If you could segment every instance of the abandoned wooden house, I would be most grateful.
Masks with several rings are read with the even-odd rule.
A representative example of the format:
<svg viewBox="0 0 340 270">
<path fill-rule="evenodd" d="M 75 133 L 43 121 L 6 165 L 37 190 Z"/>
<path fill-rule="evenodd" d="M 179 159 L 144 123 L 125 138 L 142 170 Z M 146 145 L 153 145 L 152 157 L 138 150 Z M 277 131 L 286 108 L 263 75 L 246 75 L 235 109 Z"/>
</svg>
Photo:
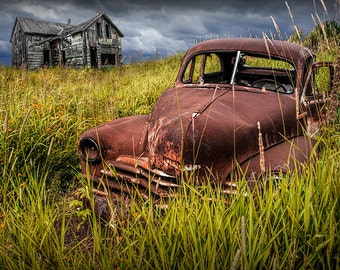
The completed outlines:
<svg viewBox="0 0 340 270">
<path fill-rule="evenodd" d="M 66 23 L 58 23 L 20 17 L 16 18 L 10 39 L 12 46 L 12 66 L 22 66 L 33 69 L 45 66 L 69 66 L 79 68 L 88 67 L 99 68 L 121 64 L 122 60 L 122 50 L 121 39 L 124 35 L 122 33 L 106 14 L 98 12 L 96 16 L 80 24 L 73 26 L 70 20 Z"/>
</svg>

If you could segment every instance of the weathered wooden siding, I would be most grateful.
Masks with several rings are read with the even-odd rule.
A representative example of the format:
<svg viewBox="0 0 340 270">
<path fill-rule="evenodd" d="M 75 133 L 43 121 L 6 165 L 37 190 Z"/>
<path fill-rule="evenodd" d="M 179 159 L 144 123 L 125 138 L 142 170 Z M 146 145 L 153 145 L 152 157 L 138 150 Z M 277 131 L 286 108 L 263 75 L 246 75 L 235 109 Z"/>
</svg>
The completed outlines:
<svg viewBox="0 0 340 270">
<path fill-rule="evenodd" d="M 96 42 L 98 59 L 98 66 L 99 68 L 110 65 L 115 65 L 120 62 L 121 58 L 121 44 L 120 37 L 115 30 L 103 17 L 100 21 L 99 19 L 96 23 L 100 23 L 101 29 L 101 36 L 97 36 Z M 99 27 L 97 24 L 93 26 Z"/>
<path fill-rule="evenodd" d="M 105 20 L 101 20 L 100 23 L 102 27 L 101 31 L 102 35 L 101 37 L 97 37 L 97 21 L 92 25 L 88 27 L 86 31 L 82 33 L 82 40 L 78 39 L 74 37 L 71 37 L 72 44 L 79 44 L 79 46 L 82 41 L 83 50 L 82 59 L 82 65 L 92 67 L 91 58 L 91 47 L 93 52 L 95 47 L 95 54 L 97 66 L 99 68 L 105 66 L 105 61 L 103 61 L 103 55 L 111 55 L 114 59 L 114 64 L 119 64 L 121 60 L 121 38 L 113 28 L 109 26 L 110 33 L 106 34 L 107 27 L 105 26 L 108 24 Z M 81 62 L 79 54 L 78 59 L 79 63 Z M 68 58 L 73 56 L 69 56 L 65 56 Z"/>
<path fill-rule="evenodd" d="M 122 59 L 122 53 L 121 38 L 111 25 L 108 29 L 107 27 L 108 23 L 103 19 L 97 21 L 91 25 L 83 32 L 68 36 L 67 39 L 70 41 L 71 45 L 68 45 L 65 49 L 66 65 L 80 68 L 86 66 L 93 67 L 93 59 L 91 62 L 91 51 L 96 54 L 93 57 L 97 58 L 96 59 L 96 67 L 101 68 L 108 63 L 102 60 L 105 55 L 111 55 L 114 59 L 114 65 L 119 64 Z M 98 37 L 97 32 L 97 23 L 100 23 L 102 36 Z M 110 32 L 107 34 L 106 32 L 107 28 Z"/>
<path fill-rule="evenodd" d="M 26 51 L 26 41 L 25 35 L 22 29 L 18 24 L 17 26 L 13 32 L 15 39 L 14 37 L 14 42 L 12 45 L 12 65 L 17 66 L 23 66 L 27 62 Z"/>
<path fill-rule="evenodd" d="M 74 35 L 69 37 L 70 45 L 68 45 L 65 49 L 66 65 L 68 66 L 72 66 L 78 68 L 84 67 L 83 54 L 83 42 L 82 33 L 78 33 Z"/>
<path fill-rule="evenodd" d="M 33 69 L 45 66 L 50 66 L 51 62 L 50 48 L 48 43 L 42 43 L 42 40 L 47 37 L 43 37 L 35 35 L 26 35 L 27 60 L 27 64 L 29 68 L 33 68 Z M 48 52 L 48 59 L 44 59 L 44 51 Z"/>
</svg>

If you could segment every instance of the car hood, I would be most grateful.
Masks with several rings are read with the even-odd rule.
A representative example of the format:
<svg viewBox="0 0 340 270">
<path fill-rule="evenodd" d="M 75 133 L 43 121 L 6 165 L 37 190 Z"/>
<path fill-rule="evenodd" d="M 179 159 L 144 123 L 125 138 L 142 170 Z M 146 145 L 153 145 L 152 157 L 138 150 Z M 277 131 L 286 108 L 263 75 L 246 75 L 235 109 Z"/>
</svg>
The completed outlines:
<svg viewBox="0 0 340 270">
<path fill-rule="evenodd" d="M 150 115 L 147 139 L 149 158 L 151 166 L 174 176 L 184 169 L 189 170 L 204 168 L 220 178 L 227 177 L 235 161 L 241 163 L 250 157 L 258 154 L 259 150 L 258 142 L 259 134 L 258 124 L 260 124 L 263 142 L 266 149 L 287 139 L 297 136 L 301 131 L 297 122 L 295 112 L 296 103 L 293 95 L 280 94 L 275 92 L 245 87 L 240 88 L 204 87 L 200 88 L 179 87 L 169 89 L 162 94 Z"/>
</svg>

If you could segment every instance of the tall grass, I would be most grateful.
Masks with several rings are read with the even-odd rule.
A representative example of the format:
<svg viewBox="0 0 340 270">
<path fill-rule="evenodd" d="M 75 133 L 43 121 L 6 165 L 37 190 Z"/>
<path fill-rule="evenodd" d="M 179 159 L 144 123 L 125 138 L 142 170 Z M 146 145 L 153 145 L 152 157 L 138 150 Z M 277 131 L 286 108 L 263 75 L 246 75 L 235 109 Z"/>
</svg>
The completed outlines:
<svg viewBox="0 0 340 270">
<path fill-rule="evenodd" d="M 0 187 L 0 268 L 19 268 L 34 267 L 43 269 L 58 266 L 62 269 L 79 266 L 76 262 L 86 263 L 88 255 L 81 255 L 86 249 L 87 236 L 83 234 L 90 224 L 83 225 L 86 211 L 79 213 L 74 206 L 79 202 L 72 200 L 72 190 L 79 186 L 78 178 L 79 162 L 77 147 L 77 140 L 83 131 L 100 123 L 120 117 L 136 114 L 149 113 L 161 92 L 173 84 L 180 59 L 180 54 L 171 58 L 126 65 L 105 71 L 88 69 L 79 70 L 55 68 L 30 71 L 19 69 L 0 67 L 0 172 L 2 183 Z M 85 239 L 77 238 L 78 234 L 85 237 Z M 95 232 L 89 230 L 87 234 L 91 235 Z"/>
<path fill-rule="evenodd" d="M 299 172 L 288 172 L 277 185 L 270 177 L 263 184 L 263 192 L 250 193 L 244 179 L 240 180 L 238 195 L 228 197 L 207 185 L 199 189 L 187 184 L 181 191 L 182 196 L 171 198 L 166 209 L 158 208 L 148 201 L 131 200 L 128 215 L 106 222 L 97 219 L 91 210 L 83 207 L 82 203 L 73 192 L 77 189 L 93 203 L 90 182 L 79 175 L 77 140 L 83 131 L 102 122 L 129 115 L 149 113 L 162 91 L 173 84 L 180 61 L 180 54 L 170 58 L 127 65 L 104 71 L 88 69 L 80 70 L 55 68 L 32 71 L 0 67 L 0 173 L 1 177 L 0 196 L 0 269 L 149 269 L 239 269 L 294 269 L 298 268 L 317 269 L 339 269 L 340 258 L 339 221 L 340 130 L 339 121 L 332 122 L 321 134 L 317 143 L 321 151 Z M 337 54 L 322 53 L 334 61 L 340 55 L 337 47 L 331 47 Z M 250 196 L 243 196 L 245 190 Z"/>
</svg>

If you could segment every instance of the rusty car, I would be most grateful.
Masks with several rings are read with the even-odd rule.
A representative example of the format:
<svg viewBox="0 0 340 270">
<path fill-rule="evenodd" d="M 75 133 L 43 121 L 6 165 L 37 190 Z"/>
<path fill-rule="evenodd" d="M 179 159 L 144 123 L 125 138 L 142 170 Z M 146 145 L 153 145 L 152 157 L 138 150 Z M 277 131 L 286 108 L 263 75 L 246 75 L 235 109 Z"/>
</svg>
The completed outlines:
<svg viewBox="0 0 340 270">
<path fill-rule="evenodd" d="M 268 173 L 284 173 L 295 166 L 297 162 L 306 162 L 314 148 L 314 135 L 325 120 L 327 113 L 327 94 L 330 90 L 334 64 L 326 62 L 316 62 L 315 57 L 309 49 L 299 44 L 265 38 L 222 38 L 199 42 L 185 52 L 174 85 L 161 94 L 150 114 L 129 116 L 113 120 L 85 131 L 81 136 L 78 143 L 81 160 L 82 175 L 92 180 L 94 194 L 105 197 L 109 194 L 130 194 L 137 192 L 147 199 L 152 198 L 156 200 L 167 197 L 174 192 L 186 181 L 200 184 L 207 183 L 220 186 L 225 193 L 233 193 L 237 184 L 234 176 L 242 172 L 252 188 L 259 181 L 261 175 Z M 322 69 L 327 78 L 327 83 L 318 84 L 318 77 Z"/>
</svg>

